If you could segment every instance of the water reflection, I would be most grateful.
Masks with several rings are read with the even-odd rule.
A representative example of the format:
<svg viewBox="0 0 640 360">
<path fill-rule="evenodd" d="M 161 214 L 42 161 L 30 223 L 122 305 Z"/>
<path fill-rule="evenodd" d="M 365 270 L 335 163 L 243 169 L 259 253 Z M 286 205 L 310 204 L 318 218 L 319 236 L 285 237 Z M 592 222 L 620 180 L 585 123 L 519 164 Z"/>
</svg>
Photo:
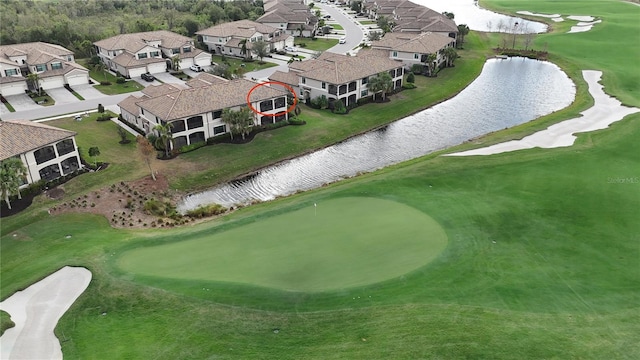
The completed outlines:
<svg viewBox="0 0 640 360">
<path fill-rule="evenodd" d="M 467 24 L 470 29 L 478 31 L 495 32 L 512 32 L 516 30 L 523 33 L 542 33 L 547 31 L 547 26 L 543 23 L 526 20 L 518 17 L 513 17 L 500 14 L 479 7 L 477 1 L 471 0 L 449 0 L 445 1 L 439 0 L 412 0 L 415 4 L 420 4 L 439 12 L 452 12 L 455 16 L 454 20 L 458 24 Z M 526 2 L 523 2 L 523 9 L 519 10 L 528 10 L 526 7 Z M 518 26 L 514 27 L 517 21 Z"/>
<path fill-rule="evenodd" d="M 462 92 L 450 100 L 376 130 L 313 153 L 266 168 L 246 178 L 186 197 L 177 208 L 182 212 L 206 203 L 218 203 L 226 206 L 249 203 L 254 200 L 270 200 L 276 197 L 314 188 L 345 178 L 425 155 L 431 152 L 461 143 L 472 138 L 526 122 L 568 106 L 575 98 L 575 88 L 570 79 L 555 65 L 551 63 L 521 58 L 493 59 L 487 61 L 480 76 Z"/>
</svg>

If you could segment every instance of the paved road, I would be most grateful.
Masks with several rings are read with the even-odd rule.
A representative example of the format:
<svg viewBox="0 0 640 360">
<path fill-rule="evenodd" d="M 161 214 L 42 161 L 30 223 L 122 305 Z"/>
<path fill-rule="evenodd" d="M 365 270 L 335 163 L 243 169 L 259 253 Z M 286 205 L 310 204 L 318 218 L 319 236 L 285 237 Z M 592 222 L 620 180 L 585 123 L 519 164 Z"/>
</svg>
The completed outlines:
<svg viewBox="0 0 640 360">
<path fill-rule="evenodd" d="M 320 7 L 324 13 L 331 15 L 332 19 L 339 23 L 344 29 L 346 40 L 345 44 L 339 44 L 327 50 L 330 52 L 344 54 L 350 51 L 359 45 L 364 40 L 364 34 L 362 30 L 362 26 L 349 14 L 346 13 L 346 8 L 341 8 L 331 4 L 316 3 L 316 6 Z"/>
</svg>

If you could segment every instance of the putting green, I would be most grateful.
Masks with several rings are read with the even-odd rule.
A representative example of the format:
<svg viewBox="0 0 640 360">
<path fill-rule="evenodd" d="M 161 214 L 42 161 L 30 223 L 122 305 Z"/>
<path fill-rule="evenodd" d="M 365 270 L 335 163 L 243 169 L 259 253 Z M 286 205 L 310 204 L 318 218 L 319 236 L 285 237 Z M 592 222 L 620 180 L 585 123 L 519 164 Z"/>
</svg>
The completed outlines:
<svg viewBox="0 0 640 360">
<path fill-rule="evenodd" d="M 241 283 L 294 291 L 326 291 L 374 283 L 400 276 L 425 265 L 441 253 L 448 243 L 446 233 L 432 218 L 412 207 L 393 201 L 374 198 L 349 197 L 326 201 L 294 211 L 219 233 L 153 247 L 138 248 L 123 253 L 117 263 L 120 268 L 130 273 L 179 279 L 202 280 Z"/>
</svg>

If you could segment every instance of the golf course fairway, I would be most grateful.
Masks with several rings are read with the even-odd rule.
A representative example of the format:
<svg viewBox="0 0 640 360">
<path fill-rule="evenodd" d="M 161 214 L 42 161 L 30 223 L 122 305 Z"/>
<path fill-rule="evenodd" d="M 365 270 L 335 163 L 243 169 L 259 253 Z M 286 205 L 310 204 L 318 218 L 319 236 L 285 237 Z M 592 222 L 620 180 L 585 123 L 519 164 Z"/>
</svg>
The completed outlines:
<svg viewBox="0 0 640 360">
<path fill-rule="evenodd" d="M 158 246 L 137 248 L 124 253 L 117 263 L 121 269 L 134 274 L 180 279 L 217 281 L 248 284 L 293 291 L 324 291 L 365 285 L 394 278 L 426 265 L 446 248 L 447 237 L 440 225 L 423 212 L 395 201 L 364 197 L 349 197 L 326 201 L 225 231 L 212 234 L 201 232 L 191 238 Z"/>
</svg>

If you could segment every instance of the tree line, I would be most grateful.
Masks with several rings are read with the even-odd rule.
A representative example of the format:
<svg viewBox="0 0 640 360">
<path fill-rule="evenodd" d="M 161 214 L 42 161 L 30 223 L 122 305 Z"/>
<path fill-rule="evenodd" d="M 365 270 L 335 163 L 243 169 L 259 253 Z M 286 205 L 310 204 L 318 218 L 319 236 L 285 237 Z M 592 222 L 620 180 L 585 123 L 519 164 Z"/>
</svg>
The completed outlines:
<svg viewBox="0 0 640 360">
<path fill-rule="evenodd" d="M 190 37 L 199 30 L 220 23 L 245 19 L 255 20 L 264 13 L 262 1 L 161 0 L 132 1 L 128 0 L 43 1 L 23 0 L 2 0 L 0 4 L 0 45 L 42 41 L 60 45 L 74 52 L 78 58 L 90 57 L 93 50 L 93 42 L 119 34 L 158 30 L 168 30 Z"/>
</svg>

